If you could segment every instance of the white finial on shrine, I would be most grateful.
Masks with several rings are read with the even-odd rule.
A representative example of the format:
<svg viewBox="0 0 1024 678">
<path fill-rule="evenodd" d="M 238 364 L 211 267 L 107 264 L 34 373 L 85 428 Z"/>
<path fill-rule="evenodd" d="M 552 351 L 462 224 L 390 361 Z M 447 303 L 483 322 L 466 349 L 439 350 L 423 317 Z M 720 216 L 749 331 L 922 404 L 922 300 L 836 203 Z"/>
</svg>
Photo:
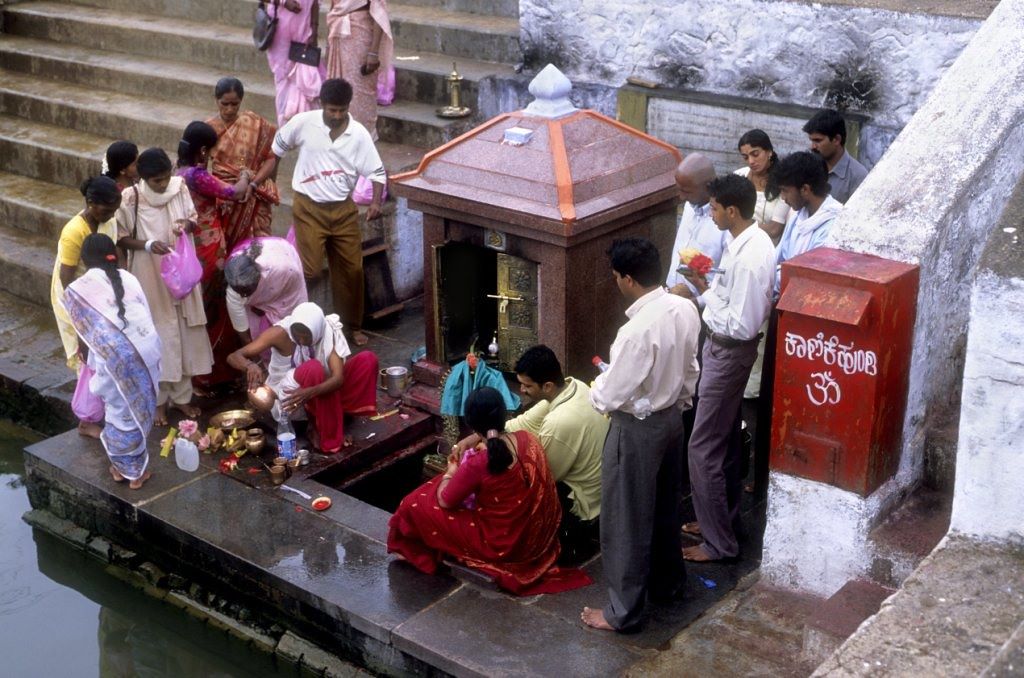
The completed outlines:
<svg viewBox="0 0 1024 678">
<path fill-rule="evenodd" d="M 569 95 L 572 89 L 572 83 L 561 71 L 552 64 L 548 64 L 531 82 L 529 86 L 529 92 L 536 98 L 526 108 L 524 113 L 531 116 L 550 118 L 558 118 L 572 113 L 578 110 L 569 99 Z"/>
</svg>

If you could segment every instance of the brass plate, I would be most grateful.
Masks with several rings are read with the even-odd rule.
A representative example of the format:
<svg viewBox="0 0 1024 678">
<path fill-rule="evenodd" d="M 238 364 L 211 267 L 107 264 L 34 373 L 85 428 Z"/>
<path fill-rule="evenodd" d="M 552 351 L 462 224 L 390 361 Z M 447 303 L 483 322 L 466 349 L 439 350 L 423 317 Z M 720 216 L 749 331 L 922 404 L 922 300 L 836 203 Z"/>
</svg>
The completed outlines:
<svg viewBox="0 0 1024 678">
<path fill-rule="evenodd" d="M 255 423 L 255 417 L 252 411 L 242 409 L 224 411 L 213 416 L 209 420 L 210 426 L 226 430 L 249 428 Z"/>
</svg>

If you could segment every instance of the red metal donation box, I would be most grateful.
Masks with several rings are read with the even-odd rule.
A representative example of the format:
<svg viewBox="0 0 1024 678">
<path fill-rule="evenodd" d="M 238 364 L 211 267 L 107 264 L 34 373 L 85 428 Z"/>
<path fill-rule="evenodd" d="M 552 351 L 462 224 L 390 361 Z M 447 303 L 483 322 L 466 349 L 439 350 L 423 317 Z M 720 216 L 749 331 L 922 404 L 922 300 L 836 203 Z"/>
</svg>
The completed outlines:
<svg viewBox="0 0 1024 678">
<path fill-rule="evenodd" d="M 898 466 L 907 393 L 919 276 L 919 267 L 878 257 L 821 247 L 783 263 L 777 339 L 772 434 L 771 468 L 829 484 L 867 496 L 894 474 Z"/>
</svg>

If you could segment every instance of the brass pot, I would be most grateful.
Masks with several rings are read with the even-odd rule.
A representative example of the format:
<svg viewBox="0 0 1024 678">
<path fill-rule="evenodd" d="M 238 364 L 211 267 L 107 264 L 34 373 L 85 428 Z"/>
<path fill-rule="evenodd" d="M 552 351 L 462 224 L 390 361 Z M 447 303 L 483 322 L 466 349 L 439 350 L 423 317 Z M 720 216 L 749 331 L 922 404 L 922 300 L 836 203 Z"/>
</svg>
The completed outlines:
<svg viewBox="0 0 1024 678">
<path fill-rule="evenodd" d="M 284 483 L 287 478 L 287 470 L 285 466 L 281 465 L 275 465 L 270 468 L 270 474 L 271 480 L 274 485 L 280 485 Z"/>
<path fill-rule="evenodd" d="M 264 385 L 259 387 L 248 393 L 248 398 L 250 405 L 258 411 L 263 412 L 270 412 L 276 399 L 276 395 L 272 389 Z"/>
<path fill-rule="evenodd" d="M 245 445 L 248 452 L 252 454 L 258 454 L 263 448 L 265 444 L 265 435 L 261 429 L 249 429 L 246 436 Z"/>
</svg>

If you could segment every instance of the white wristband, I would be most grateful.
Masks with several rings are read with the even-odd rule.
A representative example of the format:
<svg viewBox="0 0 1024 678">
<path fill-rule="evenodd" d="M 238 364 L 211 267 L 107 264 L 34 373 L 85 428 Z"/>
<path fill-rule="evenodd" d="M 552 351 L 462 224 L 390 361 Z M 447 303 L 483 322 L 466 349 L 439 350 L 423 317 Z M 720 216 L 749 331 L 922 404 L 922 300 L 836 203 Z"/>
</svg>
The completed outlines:
<svg viewBox="0 0 1024 678">
<path fill-rule="evenodd" d="M 154 244 L 156 241 L 151 239 L 146 241 L 144 248 L 146 252 L 152 253 L 152 248 Z"/>
</svg>

